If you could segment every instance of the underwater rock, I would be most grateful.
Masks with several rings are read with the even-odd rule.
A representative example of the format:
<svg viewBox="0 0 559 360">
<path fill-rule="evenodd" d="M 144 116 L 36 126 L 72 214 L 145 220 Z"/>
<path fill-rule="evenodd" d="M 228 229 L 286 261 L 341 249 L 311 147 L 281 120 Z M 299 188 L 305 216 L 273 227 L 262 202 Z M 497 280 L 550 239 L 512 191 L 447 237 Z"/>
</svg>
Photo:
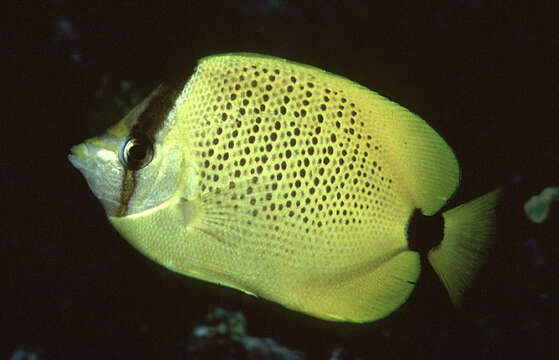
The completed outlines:
<svg viewBox="0 0 559 360">
<path fill-rule="evenodd" d="M 20 347 L 14 351 L 9 359 L 12 360 L 40 360 L 44 359 L 44 353 L 42 349 L 38 348 Z"/>
<path fill-rule="evenodd" d="M 192 333 L 189 338 L 186 358 L 191 359 L 240 359 L 263 360 L 268 359 L 297 360 L 301 360 L 306 358 L 303 354 L 280 345 L 272 339 L 249 336 L 246 332 L 246 320 L 243 314 L 239 312 L 228 311 L 219 307 L 206 316 L 206 324 L 194 327 Z"/>
</svg>

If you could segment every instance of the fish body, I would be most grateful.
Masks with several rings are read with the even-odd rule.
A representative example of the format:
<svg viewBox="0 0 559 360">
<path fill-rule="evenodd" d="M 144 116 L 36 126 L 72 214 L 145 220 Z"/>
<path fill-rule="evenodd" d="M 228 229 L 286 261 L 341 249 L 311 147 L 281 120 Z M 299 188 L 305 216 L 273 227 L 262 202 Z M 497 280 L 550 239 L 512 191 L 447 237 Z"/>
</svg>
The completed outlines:
<svg viewBox="0 0 559 360">
<path fill-rule="evenodd" d="M 191 77 L 163 83 L 121 121 L 99 137 L 89 139 L 72 149 L 69 161 L 83 173 L 94 194 L 100 199 L 113 226 L 137 249 L 155 261 L 179 273 L 244 291 L 279 303 L 291 309 L 327 320 L 359 322 L 371 321 L 387 316 L 407 300 L 421 271 L 420 253 L 409 244 L 410 220 L 418 211 L 423 216 L 441 216 L 438 212 L 456 190 L 460 176 L 459 165 L 450 147 L 424 120 L 399 105 L 354 82 L 313 67 L 267 56 L 240 53 L 213 56 L 202 59 Z M 498 194 L 494 192 L 444 213 L 444 240 L 429 251 L 429 258 L 455 304 L 477 269 L 491 236 L 493 210 Z"/>
</svg>

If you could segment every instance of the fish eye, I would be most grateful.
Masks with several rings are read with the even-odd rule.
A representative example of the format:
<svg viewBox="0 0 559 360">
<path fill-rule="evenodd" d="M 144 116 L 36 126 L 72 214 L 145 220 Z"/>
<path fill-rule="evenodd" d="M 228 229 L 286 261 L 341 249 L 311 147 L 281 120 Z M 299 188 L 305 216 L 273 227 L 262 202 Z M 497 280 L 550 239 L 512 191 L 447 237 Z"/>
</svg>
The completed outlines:
<svg viewBox="0 0 559 360">
<path fill-rule="evenodd" d="M 149 164 L 152 161 L 154 152 L 152 142 L 145 136 L 136 136 L 132 137 L 129 137 L 123 144 L 119 153 L 119 158 L 122 164 L 130 170 L 138 170 L 143 168 Z"/>
</svg>

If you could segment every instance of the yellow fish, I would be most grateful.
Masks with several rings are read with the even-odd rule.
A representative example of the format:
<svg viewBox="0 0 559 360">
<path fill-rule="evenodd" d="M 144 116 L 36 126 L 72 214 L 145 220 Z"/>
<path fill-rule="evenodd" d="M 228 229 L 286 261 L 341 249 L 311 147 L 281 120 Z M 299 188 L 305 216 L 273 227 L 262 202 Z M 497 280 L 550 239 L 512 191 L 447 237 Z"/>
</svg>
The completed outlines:
<svg viewBox="0 0 559 360">
<path fill-rule="evenodd" d="M 203 280 L 228 286 L 281 304 L 288 308 L 327 320 L 365 322 L 383 318 L 401 306 L 409 296 L 420 273 L 420 252 L 425 253 L 456 305 L 479 266 L 492 236 L 498 190 L 442 214 L 438 212 L 459 186 L 459 165 L 449 145 L 417 115 L 356 83 L 317 68 L 267 56 L 241 53 L 212 56 L 202 59 L 188 81 L 184 78 L 162 84 L 106 133 L 73 147 L 68 160 L 82 172 L 95 196 L 102 202 L 111 223 L 131 244 L 148 257 L 174 271 Z M 425 247 L 415 229 L 427 229 L 431 240 Z"/>
</svg>

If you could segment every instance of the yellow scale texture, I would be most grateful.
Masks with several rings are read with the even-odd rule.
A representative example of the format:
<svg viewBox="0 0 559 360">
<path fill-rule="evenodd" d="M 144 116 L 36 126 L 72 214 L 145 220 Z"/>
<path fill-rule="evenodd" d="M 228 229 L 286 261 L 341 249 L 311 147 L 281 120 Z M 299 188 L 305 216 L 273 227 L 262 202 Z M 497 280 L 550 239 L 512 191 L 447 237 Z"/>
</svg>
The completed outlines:
<svg viewBox="0 0 559 360">
<path fill-rule="evenodd" d="M 186 143 L 184 156 L 196 164 L 196 193 L 185 202 L 196 203 L 196 219 L 190 224 L 228 249 L 230 258 L 218 264 L 233 279 L 229 285 L 279 302 L 292 308 L 329 319 L 363 321 L 384 316 L 405 301 L 419 272 L 417 255 L 407 251 L 406 225 L 414 206 L 407 195 L 408 191 L 385 145 L 390 134 L 385 131 L 391 111 L 379 111 L 370 105 L 375 102 L 401 111 L 399 106 L 348 80 L 311 67 L 264 57 L 221 56 L 207 58 L 201 61 L 183 105 L 179 105 L 174 133 L 182 134 Z M 396 267 L 397 271 L 384 271 L 382 266 Z"/>
</svg>

